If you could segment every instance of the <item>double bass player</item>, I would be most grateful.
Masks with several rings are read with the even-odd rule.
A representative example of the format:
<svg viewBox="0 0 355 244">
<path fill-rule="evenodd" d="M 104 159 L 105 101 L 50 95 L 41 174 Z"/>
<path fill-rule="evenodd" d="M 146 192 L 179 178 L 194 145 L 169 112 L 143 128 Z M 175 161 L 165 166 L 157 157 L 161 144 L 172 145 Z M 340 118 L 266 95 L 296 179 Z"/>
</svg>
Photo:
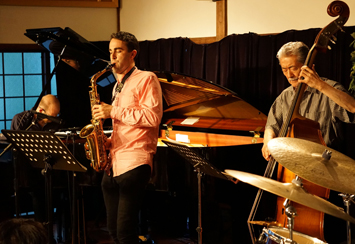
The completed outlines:
<svg viewBox="0 0 355 244">
<path fill-rule="evenodd" d="M 266 160 L 270 160 L 271 156 L 267 145 L 270 140 L 278 136 L 281 127 L 288 113 L 294 97 L 296 88 L 298 84 L 303 83 L 307 85 L 300 102 L 299 110 L 299 114 L 305 118 L 315 121 L 319 123 L 322 138 L 327 146 L 336 149 L 338 149 L 343 138 L 341 123 L 355 123 L 355 100 L 340 83 L 324 78 L 319 77 L 314 66 L 309 67 L 304 64 L 306 60 L 309 49 L 303 42 L 290 42 L 283 45 L 277 53 L 278 60 L 284 75 L 290 84 L 276 99 L 270 108 L 264 134 L 264 144 L 262 148 L 262 155 Z M 326 238 L 328 242 L 332 243 L 331 241 Z"/>
<path fill-rule="evenodd" d="M 290 84 L 276 99 L 269 110 L 268 119 L 265 127 L 264 140 L 264 144 L 262 148 L 262 152 L 263 156 L 266 160 L 270 160 L 270 155 L 267 145 L 268 141 L 277 136 L 283 122 L 283 118 L 286 116 L 295 93 L 295 89 L 300 82 L 307 84 L 307 87 L 304 93 L 300 107 L 300 114 L 305 117 L 315 121 L 319 123 L 323 138 L 327 146 L 333 148 L 337 148 L 342 139 L 341 122 L 351 123 L 355 123 L 355 100 L 340 83 L 324 78 L 320 78 L 316 72 L 314 66 L 312 69 L 303 65 L 306 59 L 309 49 L 303 42 L 289 42 L 282 46 L 276 55 L 284 75 Z"/>
</svg>

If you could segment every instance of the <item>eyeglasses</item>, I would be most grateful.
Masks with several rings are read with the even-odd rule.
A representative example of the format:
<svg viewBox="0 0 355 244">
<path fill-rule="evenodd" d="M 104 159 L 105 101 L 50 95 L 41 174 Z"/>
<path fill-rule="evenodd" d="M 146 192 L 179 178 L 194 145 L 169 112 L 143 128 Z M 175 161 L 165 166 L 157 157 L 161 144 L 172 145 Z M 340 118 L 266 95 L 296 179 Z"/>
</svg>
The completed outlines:
<svg viewBox="0 0 355 244">
<path fill-rule="evenodd" d="M 46 112 L 46 110 L 39 106 L 38 105 L 39 110 L 42 110 L 42 114 L 43 113 L 50 116 L 55 117 L 59 117 L 61 115 L 59 111 L 59 113 L 55 115 L 51 115 Z"/>
<path fill-rule="evenodd" d="M 41 110 L 43 110 L 43 113 L 46 114 L 46 110 L 41 107 L 37 107 Z"/>
</svg>

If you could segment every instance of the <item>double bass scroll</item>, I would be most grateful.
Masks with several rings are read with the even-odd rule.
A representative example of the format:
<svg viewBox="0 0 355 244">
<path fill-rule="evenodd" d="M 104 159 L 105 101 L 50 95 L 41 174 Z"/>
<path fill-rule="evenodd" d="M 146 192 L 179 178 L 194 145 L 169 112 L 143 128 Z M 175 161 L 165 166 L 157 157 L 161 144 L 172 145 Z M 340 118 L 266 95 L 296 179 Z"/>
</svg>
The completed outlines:
<svg viewBox="0 0 355 244">
<path fill-rule="evenodd" d="M 319 143 L 325 145 L 325 143 L 321 135 L 319 123 L 303 117 L 299 114 L 299 109 L 305 89 L 307 88 L 307 84 L 301 83 L 297 86 L 294 99 L 277 137 L 295 137 Z M 334 35 L 337 31 L 342 30 L 342 28 L 349 18 L 349 8 L 346 3 L 339 1 L 334 1 L 328 5 L 327 14 L 333 17 L 339 16 L 333 21 L 321 30 L 316 37 L 315 41 L 308 54 L 304 65 L 306 65 L 311 69 L 318 51 L 324 53 L 329 49 L 329 42 L 335 43 L 336 39 Z M 310 224 L 311 228 L 305 228 L 300 231 L 305 233 L 318 238 L 324 240 L 324 233 L 323 229 L 324 213 L 317 214 L 319 218 L 314 218 L 317 223 Z M 255 244 L 256 240 L 253 227 L 250 223 L 253 221 L 262 196 L 263 190 L 259 189 L 253 204 L 248 220 L 248 226 L 253 244 Z M 276 165 L 276 161 L 271 156 L 264 173 L 264 177 L 271 178 L 273 174 Z M 325 198 L 329 198 L 329 189 L 322 188 L 324 189 L 307 189 L 313 194 L 320 195 Z M 280 167 L 281 169 L 278 173 L 278 180 L 286 169 Z M 299 221 L 302 217 L 298 216 L 296 221 Z M 282 212 L 282 210 L 278 209 L 278 213 Z M 297 226 L 295 226 L 295 230 L 297 230 Z M 277 216 L 277 221 L 280 221 Z"/>
</svg>

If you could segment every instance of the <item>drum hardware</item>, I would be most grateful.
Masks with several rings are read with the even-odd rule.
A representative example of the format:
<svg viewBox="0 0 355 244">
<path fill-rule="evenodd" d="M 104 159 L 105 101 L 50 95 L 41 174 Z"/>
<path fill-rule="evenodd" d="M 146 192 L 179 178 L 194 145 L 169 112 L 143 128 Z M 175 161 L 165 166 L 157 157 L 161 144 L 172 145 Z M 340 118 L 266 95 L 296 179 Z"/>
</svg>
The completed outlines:
<svg viewBox="0 0 355 244">
<path fill-rule="evenodd" d="M 290 206 L 290 201 L 289 199 L 285 199 L 283 205 L 285 209 L 285 213 L 287 217 L 287 225 L 289 232 L 290 240 L 293 241 L 293 235 L 294 221 L 294 217 L 297 216 L 297 210 L 291 204 Z M 296 178 L 292 180 L 292 183 L 299 187 L 302 187 L 302 179 L 300 179 L 297 175 Z"/>
<path fill-rule="evenodd" d="M 277 227 L 282 227 L 282 224 L 276 221 L 248 221 L 248 223 L 253 224 L 260 225 L 266 227 L 276 226 Z"/>
<path fill-rule="evenodd" d="M 287 217 L 288 222 L 287 225 L 289 232 L 290 240 L 293 241 L 293 235 L 294 221 L 294 217 L 297 216 L 297 211 L 290 203 L 289 199 L 286 199 L 284 203 L 285 211 L 285 213 Z"/>
<path fill-rule="evenodd" d="M 350 202 L 355 203 L 354 201 L 355 195 L 346 194 L 340 193 L 339 196 L 343 197 L 343 201 L 346 208 L 347 215 L 348 214 L 350 214 Z M 347 221 L 347 244 L 351 244 L 351 228 L 350 223 L 351 222 Z"/>
<path fill-rule="evenodd" d="M 289 232 L 288 229 L 280 227 L 272 227 L 266 228 L 267 227 L 263 228 L 262 232 L 257 241 L 258 244 L 326 244 L 326 243 L 318 239 L 295 231 L 293 232 L 294 236 L 294 238 L 292 241 L 288 236 Z"/>
<path fill-rule="evenodd" d="M 314 142 L 295 138 L 278 137 L 269 141 L 268 148 L 273 158 L 283 166 L 297 175 L 311 182 L 329 189 L 343 193 L 351 194 L 355 194 L 355 161 L 349 157 L 335 150 Z"/>
<path fill-rule="evenodd" d="M 259 188 L 287 199 L 286 206 L 286 210 L 290 216 L 291 220 L 295 216 L 292 208 L 287 209 L 289 202 L 293 201 L 306 206 L 328 214 L 345 220 L 350 222 L 355 223 L 355 219 L 346 213 L 345 213 L 343 209 L 317 196 L 311 194 L 304 190 L 299 177 L 295 178 L 292 183 L 284 183 L 261 176 L 239 171 L 225 169 L 226 174 L 240 181 L 250 184 Z M 312 237 L 296 231 L 292 231 L 292 238 L 290 235 L 290 228 L 292 228 L 293 223 L 289 221 L 288 228 L 284 228 L 270 225 L 269 227 L 265 227 L 261 235 L 258 240 L 259 243 L 264 244 L 301 244 L 305 243 L 316 244 L 326 244 L 317 238 Z M 260 221 L 256 223 L 267 223 Z"/>
<path fill-rule="evenodd" d="M 349 213 L 350 203 L 353 202 L 355 190 L 354 180 L 355 172 L 354 168 L 355 162 L 354 160 L 332 149 L 326 147 L 320 144 L 300 139 L 292 138 L 274 138 L 268 143 L 268 147 L 272 156 L 281 164 L 286 168 L 305 179 L 322 186 L 339 192 L 346 192 L 344 193 L 338 194 L 343 197 L 343 201 L 346 208 L 346 212 L 350 217 Z M 347 219 L 347 243 L 351 244 L 351 234 L 350 221 Z"/>
<path fill-rule="evenodd" d="M 326 160 L 330 160 L 332 152 L 332 151 L 325 149 L 322 155 L 322 157 Z"/>
<path fill-rule="evenodd" d="M 285 198 L 303 205 L 314 209 L 342 219 L 349 222 L 355 223 L 355 219 L 346 213 L 345 213 L 343 209 L 317 196 L 313 195 L 309 193 L 302 187 L 298 186 L 294 183 L 282 183 L 268 178 L 253 174 L 240 171 L 226 169 L 228 170 L 225 170 L 226 174 L 233 177 L 238 180 L 252 185 L 257 187 L 261 189 Z"/>
</svg>

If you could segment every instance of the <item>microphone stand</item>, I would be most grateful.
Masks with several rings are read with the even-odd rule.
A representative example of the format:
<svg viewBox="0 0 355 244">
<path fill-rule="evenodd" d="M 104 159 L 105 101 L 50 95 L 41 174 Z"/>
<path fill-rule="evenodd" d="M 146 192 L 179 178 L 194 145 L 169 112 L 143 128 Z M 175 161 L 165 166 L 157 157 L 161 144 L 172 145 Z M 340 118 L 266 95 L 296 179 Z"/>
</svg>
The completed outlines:
<svg viewBox="0 0 355 244">
<path fill-rule="evenodd" d="M 59 125 L 63 123 L 62 119 L 61 119 L 57 117 L 50 116 L 46 114 L 42 113 L 32 110 L 31 109 L 31 113 L 36 114 L 37 116 L 37 118 L 42 119 L 47 119 L 51 121 L 52 122 L 59 124 Z"/>
<path fill-rule="evenodd" d="M 62 56 L 66 48 L 66 45 L 65 45 L 62 50 L 58 57 L 58 59 L 50 75 L 47 80 L 46 84 L 39 97 L 36 102 L 35 106 L 33 107 L 37 108 L 40 102 L 40 101 L 44 95 L 45 91 L 50 87 L 50 82 L 54 74 L 55 70 L 56 70 L 60 60 L 61 60 L 61 56 Z"/>
</svg>

